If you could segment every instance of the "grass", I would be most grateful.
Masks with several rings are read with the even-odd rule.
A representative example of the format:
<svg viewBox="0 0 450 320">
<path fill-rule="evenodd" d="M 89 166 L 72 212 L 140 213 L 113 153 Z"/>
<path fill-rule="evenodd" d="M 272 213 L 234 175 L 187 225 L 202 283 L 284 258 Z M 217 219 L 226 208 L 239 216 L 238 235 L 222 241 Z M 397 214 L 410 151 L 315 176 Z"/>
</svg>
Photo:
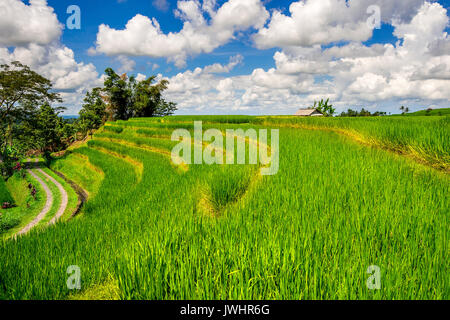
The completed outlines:
<svg viewBox="0 0 450 320">
<path fill-rule="evenodd" d="M 16 173 L 7 181 L 6 185 L 14 197 L 14 203 L 18 206 L 14 208 L 6 210 L 2 210 L 2 220 L 7 223 L 7 227 L 0 231 L 0 238 L 7 239 L 9 238 L 19 231 L 34 219 L 34 217 L 43 209 L 46 199 L 45 192 L 37 181 L 34 180 L 31 176 L 27 174 L 25 179 L 22 178 L 20 174 Z M 36 200 L 31 196 L 28 187 L 30 183 L 37 189 Z"/>
<path fill-rule="evenodd" d="M 94 197 L 99 189 L 104 177 L 103 171 L 90 163 L 89 158 L 80 153 L 76 149 L 70 153 L 68 153 L 50 164 L 51 168 L 59 172 L 63 172 L 67 178 L 73 181 L 87 192 L 90 198 Z"/>
<path fill-rule="evenodd" d="M 450 115 L 450 108 L 442 108 L 438 109 L 434 109 L 428 112 L 427 110 L 423 110 L 411 113 L 408 113 L 404 115 L 407 116 L 446 116 Z"/>
<path fill-rule="evenodd" d="M 383 148 L 400 153 L 411 156 L 417 160 L 446 171 L 450 171 L 450 117 L 416 117 L 412 118 L 402 117 L 338 118 L 324 118 L 272 117 L 265 117 L 263 121 L 264 125 L 271 125 L 288 126 L 309 129 L 326 129 L 347 135 L 366 144 Z"/>
<path fill-rule="evenodd" d="M 339 130 L 351 131 L 361 137 L 415 151 L 420 145 L 422 154 L 445 161 L 448 150 L 446 122 L 432 117 L 373 120 L 351 120 L 243 117 L 207 117 L 208 125 L 219 129 L 280 127 L 280 172 L 273 176 L 257 176 L 258 165 L 225 166 L 189 165 L 186 172 L 175 169 L 165 153 L 171 151 L 170 131 L 178 126 L 191 129 L 193 117 L 173 117 L 113 123 L 124 130 L 104 130 L 95 135 L 92 141 L 54 162 L 51 166 L 88 190 L 91 195 L 80 217 L 41 232 L 33 231 L 19 241 L 0 241 L 0 299 L 99 299 L 103 298 L 146 299 L 449 299 L 447 258 L 449 206 L 448 193 L 450 185 L 448 174 L 383 148 L 371 148 Z M 78 265 L 82 273 L 82 291 L 76 294 L 66 288 L 67 266 Z M 368 290 L 365 284 L 369 276 L 365 272 L 370 265 L 380 266 L 382 274 L 382 289 L 375 291 Z"/>
<path fill-rule="evenodd" d="M 0 176 L 0 205 L 4 203 L 5 202 L 11 203 L 11 205 L 14 201 L 14 200 L 9 191 L 4 180 Z"/>
</svg>

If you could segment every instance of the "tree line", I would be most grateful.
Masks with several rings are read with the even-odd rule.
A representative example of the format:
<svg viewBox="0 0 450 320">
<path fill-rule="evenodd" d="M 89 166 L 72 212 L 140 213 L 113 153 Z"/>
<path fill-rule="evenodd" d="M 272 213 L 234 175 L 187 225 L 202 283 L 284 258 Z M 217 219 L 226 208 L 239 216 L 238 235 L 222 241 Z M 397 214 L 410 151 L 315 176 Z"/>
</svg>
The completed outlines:
<svg viewBox="0 0 450 320">
<path fill-rule="evenodd" d="M 369 111 L 363 108 L 359 112 L 351 109 L 349 109 L 346 111 L 343 112 L 338 116 L 343 117 L 370 117 L 385 116 L 388 114 L 385 112 L 377 111 L 372 113 Z"/>
<path fill-rule="evenodd" d="M 111 67 L 105 70 L 106 75 L 103 87 L 95 88 L 87 92 L 78 119 L 74 120 L 66 120 L 59 114 L 67 108 L 51 105 L 55 104 L 60 105 L 63 101 L 60 95 L 54 91 L 51 81 L 16 60 L 10 64 L 0 64 L 0 173 L 4 176 L 12 175 L 12 170 L 16 160 L 35 153 L 42 154 L 47 160 L 51 159 L 51 154 L 65 149 L 76 140 L 82 140 L 99 128 L 107 121 L 124 120 L 135 117 L 154 117 L 172 115 L 177 109 L 176 104 L 165 100 L 163 94 L 168 87 L 169 82 L 165 80 L 158 81 L 155 75 L 139 82 L 134 76 L 118 75 Z"/>
</svg>

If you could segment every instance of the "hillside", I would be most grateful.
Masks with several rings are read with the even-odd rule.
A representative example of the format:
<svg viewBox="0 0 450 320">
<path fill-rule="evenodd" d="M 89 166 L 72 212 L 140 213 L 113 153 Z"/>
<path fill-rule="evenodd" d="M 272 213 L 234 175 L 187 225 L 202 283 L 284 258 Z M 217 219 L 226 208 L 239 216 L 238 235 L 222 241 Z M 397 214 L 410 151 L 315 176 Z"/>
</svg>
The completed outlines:
<svg viewBox="0 0 450 320">
<path fill-rule="evenodd" d="M 433 109 L 429 111 L 425 110 L 423 110 L 411 113 L 406 114 L 406 116 L 445 116 L 450 115 L 450 108 L 441 108 L 439 109 Z"/>
<path fill-rule="evenodd" d="M 446 258 L 448 207 L 448 127 L 445 119 L 436 117 L 413 118 L 345 119 L 301 119 L 289 117 L 205 117 L 138 119 L 108 123 L 84 145 L 73 150 L 54 162 L 51 166 L 85 189 L 90 197 L 79 216 L 40 232 L 30 232 L 25 240 L 0 242 L 0 263 L 3 271 L 0 276 L 0 298 L 19 299 L 113 298 L 136 299 L 448 299 L 446 284 L 447 271 L 441 267 Z M 255 164 L 238 165 L 176 164 L 171 160 L 171 151 L 180 142 L 170 140 L 175 129 L 183 129 L 193 137 L 194 121 L 203 121 L 203 130 L 218 129 L 226 139 L 226 129 L 279 129 L 279 170 L 276 175 L 262 176 L 261 169 L 269 165 L 260 160 Z M 374 293 L 366 289 L 367 268 L 372 265 L 380 265 L 386 285 Z M 66 268 L 73 265 L 79 266 L 82 273 L 82 291 L 76 294 L 66 288 Z M 253 146 L 264 147 L 261 140 L 243 139 L 247 152 Z M 269 130 L 268 146 L 272 157 L 276 155 L 275 141 Z M 224 157 L 239 152 L 237 147 L 226 151 Z M 205 141 L 199 145 L 204 151 L 210 145 Z M 35 277 L 36 270 L 40 271 L 40 277 Z M 195 142 L 191 150 L 194 157 Z"/>
</svg>

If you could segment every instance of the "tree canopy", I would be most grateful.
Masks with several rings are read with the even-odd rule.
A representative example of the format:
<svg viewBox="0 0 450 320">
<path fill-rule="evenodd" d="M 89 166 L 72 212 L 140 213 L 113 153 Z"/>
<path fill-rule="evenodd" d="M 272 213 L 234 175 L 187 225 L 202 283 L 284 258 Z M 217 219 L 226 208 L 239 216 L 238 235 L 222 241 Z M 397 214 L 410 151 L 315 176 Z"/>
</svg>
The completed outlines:
<svg viewBox="0 0 450 320">
<path fill-rule="evenodd" d="M 133 117 L 152 117 L 172 115 L 176 110 L 176 104 L 172 102 L 167 102 L 163 97 L 163 93 L 168 87 L 169 81 L 163 80 L 155 84 L 156 76 L 152 76 L 145 80 L 139 81 L 133 76 L 128 77 L 125 73 L 120 77 L 113 69 L 109 68 L 105 70 L 106 77 L 103 90 L 105 99 L 107 104 L 107 110 L 110 120 L 126 120 Z"/>
</svg>

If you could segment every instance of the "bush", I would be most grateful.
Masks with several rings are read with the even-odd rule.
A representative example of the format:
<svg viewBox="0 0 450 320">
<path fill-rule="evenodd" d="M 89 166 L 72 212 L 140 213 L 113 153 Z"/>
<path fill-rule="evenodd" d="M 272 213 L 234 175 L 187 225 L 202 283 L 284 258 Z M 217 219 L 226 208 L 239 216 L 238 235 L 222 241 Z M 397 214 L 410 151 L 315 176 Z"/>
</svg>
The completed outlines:
<svg viewBox="0 0 450 320">
<path fill-rule="evenodd" d="M 2 233 L 11 229 L 19 225 L 20 221 L 18 218 L 6 216 L 7 215 L 4 215 L 0 216 L 0 233 Z"/>
</svg>

